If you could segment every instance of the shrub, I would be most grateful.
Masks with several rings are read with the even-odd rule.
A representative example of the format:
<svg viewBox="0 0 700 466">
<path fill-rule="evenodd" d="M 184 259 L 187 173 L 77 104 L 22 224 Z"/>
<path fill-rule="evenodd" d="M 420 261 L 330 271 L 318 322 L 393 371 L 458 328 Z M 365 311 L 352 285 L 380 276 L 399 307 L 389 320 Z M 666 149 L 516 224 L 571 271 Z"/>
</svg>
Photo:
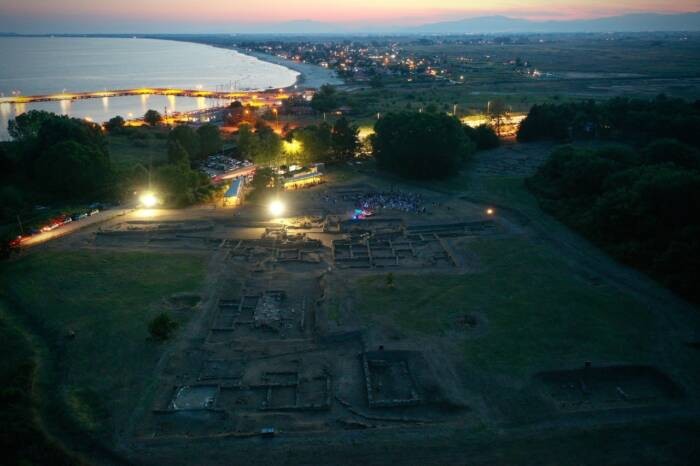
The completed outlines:
<svg viewBox="0 0 700 466">
<path fill-rule="evenodd" d="M 178 322 L 172 319 L 168 314 L 162 312 L 151 320 L 148 325 L 149 333 L 154 340 L 161 341 L 168 340 L 179 326 Z"/>
</svg>

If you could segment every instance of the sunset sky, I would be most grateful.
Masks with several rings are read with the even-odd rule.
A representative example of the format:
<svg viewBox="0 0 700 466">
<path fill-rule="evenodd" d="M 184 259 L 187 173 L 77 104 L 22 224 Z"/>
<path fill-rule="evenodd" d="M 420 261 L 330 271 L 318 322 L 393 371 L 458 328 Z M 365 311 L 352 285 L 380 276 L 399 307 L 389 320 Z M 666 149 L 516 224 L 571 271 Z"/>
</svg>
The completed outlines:
<svg viewBox="0 0 700 466">
<path fill-rule="evenodd" d="M 607 0 L 491 0 L 487 2 L 480 0 L 285 0 L 244 1 L 238 0 L 130 0 L 108 1 L 82 0 L 0 0 L 0 32 L 136 32 L 145 28 L 152 28 L 160 32 L 233 31 L 235 25 L 266 24 L 298 20 L 308 20 L 356 25 L 406 25 L 487 15 L 502 15 L 530 19 L 582 19 L 641 12 L 675 13 L 700 10 L 700 2 L 696 0 L 618 0 L 614 2 Z"/>
</svg>

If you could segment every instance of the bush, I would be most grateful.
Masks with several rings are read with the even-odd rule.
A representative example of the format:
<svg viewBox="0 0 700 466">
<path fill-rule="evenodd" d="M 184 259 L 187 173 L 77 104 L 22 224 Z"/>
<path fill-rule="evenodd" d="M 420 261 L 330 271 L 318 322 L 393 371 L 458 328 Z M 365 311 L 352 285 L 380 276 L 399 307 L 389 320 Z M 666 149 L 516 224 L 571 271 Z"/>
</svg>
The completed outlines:
<svg viewBox="0 0 700 466">
<path fill-rule="evenodd" d="M 193 128 L 187 125 L 178 125 L 168 133 L 168 144 L 178 143 L 183 148 L 187 155 L 189 160 L 193 160 L 199 157 L 201 152 L 201 147 L 199 135 Z"/>
<path fill-rule="evenodd" d="M 264 167 L 256 170 L 250 185 L 251 189 L 248 193 L 248 199 L 254 200 L 255 199 L 261 199 L 266 194 L 270 192 L 275 179 L 272 168 Z"/>
<path fill-rule="evenodd" d="M 338 95 L 335 88 L 330 85 L 326 84 L 321 86 L 319 90 L 312 96 L 311 105 L 313 109 L 319 112 L 328 112 L 338 107 L 339 103 L 338 99 Z"/>
<path fill-rule="evenodd" d="M 222 149 L 223 145 L 219 129 L 215 124 L 206 124 L 201 126 L 197 129 L 197 133 L 200 143 L 200 154 L 189 154 L 192 156 L 198 155 L 202 158 L 205 158 L 220 151 Z"/>
<path fill-rule="evenodd" d="M 155 126 L 159 124 L 163 119 L 161 115 L 158 111 L 151 109 L 149 109 L 144 115 L 144 122 L 149 125 L 151 126 Z"/>
<path fill-rule="evenodd" d="M 476 150 L 486 150 L 496 148 L 500 146 L 500 139 L 491 125 L 483 124 L 475 128 L 468 126 L 464 126 L 465 134 L 476 144 Z"/>
<path fill-rule="evenodd" d="M 160 341 L 164 341 L 169 339 L 178 327 L 179 323 L 171 318 L 168 314 L 162 312 L 150 321 L 148 325 L 148 329 L 149 333 L 154 340 Z"/>
<path fill-rule="evenodd" d="M 155 182 L 160 192 L 164 194 L 166 204 L 177 207 L 184 207 L 199 202 L 210 200 L 215 193 L 215 189 L 210 180 L 204 173 L 191 169 L 187 162 L 167 164 L 159 167 L 155 174 Z"/>
<path fill-rule="evenodd" d="M 103 125 L 107 131 L 111 133 L 116 134 L 123 130 L 125 124 L 125 120 L 120 116 L 115 116 Z"/>
</svg>

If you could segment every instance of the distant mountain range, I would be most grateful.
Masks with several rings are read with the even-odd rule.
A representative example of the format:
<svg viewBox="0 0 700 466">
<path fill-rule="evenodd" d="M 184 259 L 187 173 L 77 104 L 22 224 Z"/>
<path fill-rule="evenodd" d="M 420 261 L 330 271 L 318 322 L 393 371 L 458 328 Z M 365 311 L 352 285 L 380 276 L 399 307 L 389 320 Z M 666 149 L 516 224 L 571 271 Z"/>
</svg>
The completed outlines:
<svg viewBox="0 0 700 466">
<path fill-rule="evenodd" d="M 503 16 L 487 16 L 454 21 L 431 23 L 405 30 L 409 32 L 428 34 L 467 33 L 481 34 L 486 33 L 520 33 L 531 32 L 554 33 L 587 32 L 639 32 L 662 31 L 700 31 L 700 12 L 672 14 L 632 14 L 585 20 L 551 21 L 534 21 L 511 18 Z"/>
<path fill-rule="evenodd" d="M 652 13 L 632 14 L 584 20 L 562 20 L 536 21 L 500 16 L 487 16 L 423 24 L 418 26 L 400 26 L 390 22 L 382 24 L 352 23 L 337 22 L 333 23 L 310 20 L 299 20 L 275 23 L 243 23 L 213 26 L 193 23 L 179 24 L 141 21 L 128 23 L 93 22 L 93 27 L 98 30 L 86 30 L 85 24 L 78 20 L 70 23 L 33 21 L 25 18 L 23 22 L 11 17 L 0 17 L 0 30 L 10 31 L 14 30 L 37 34 L 94 34 L 101 30 L 103 34 L 141 34 L 148 30 L 150 34 L 202 34 L 223 33 L 279 35 L 311 35 L 315 34 L 336 35 L 361 34 L 481 34 L 526 33 L 637 32 L 700 31 L 700 11 L 676 14 L 658 14 Z"/>
<path fill-rule="evenodd" d="M 235 29 L 235 32 L 248 33 L 317 34 L 362 33 L 460 34 L 537 33 L 625 32 L 680 31 L 700 31 L 700 12 L 691 12 L 678 14 L 632 14 L 585 20 L 534 21 L 503 16 L 487 16 L 470 18 L 453 21 L 435 22 L 412 27 L 404 27 L 388 25 L 366 25 L 322 22 L 309 20 L 292 21 L 273 24 L 250 25 Z"/>
</svg>

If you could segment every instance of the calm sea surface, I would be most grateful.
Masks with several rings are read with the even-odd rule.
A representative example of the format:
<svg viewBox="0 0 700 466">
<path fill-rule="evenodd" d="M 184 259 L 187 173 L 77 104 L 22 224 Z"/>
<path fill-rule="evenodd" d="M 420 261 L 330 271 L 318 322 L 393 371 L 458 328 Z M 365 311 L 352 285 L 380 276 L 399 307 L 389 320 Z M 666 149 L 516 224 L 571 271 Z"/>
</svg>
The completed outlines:
<svg viewBox="0 0 700 466">
<path fill-rule="evenodd" d="M 0 95 L 10 96 L 13 92 L 28 95 L 125 89 L 144 87 L 168 87 L 192 89 L 199 88 L 211 90 L 248 90 L 285 87 L 294 83 L 298 73 L 282 66 L 261 61 L 234 51 L 197 44 L 171 41 L 143 39 L 73 38 L 28 38 L 0 37 Z M 204 108 L 217 104 L 217 100 L 182 97 L 145 96 L 141 97 L 118 97 L 72 101 L 35 103 L 23 105 L 0 104 L 0 139 L 8 139 L 7 122 L 18 114 L 33 109 L 41 109 L 83 118 L 88 117 L 100 123 L 116 115 L 139 116 L 150 108 L 160 111 L 186 111 Z"/>
</svg>

